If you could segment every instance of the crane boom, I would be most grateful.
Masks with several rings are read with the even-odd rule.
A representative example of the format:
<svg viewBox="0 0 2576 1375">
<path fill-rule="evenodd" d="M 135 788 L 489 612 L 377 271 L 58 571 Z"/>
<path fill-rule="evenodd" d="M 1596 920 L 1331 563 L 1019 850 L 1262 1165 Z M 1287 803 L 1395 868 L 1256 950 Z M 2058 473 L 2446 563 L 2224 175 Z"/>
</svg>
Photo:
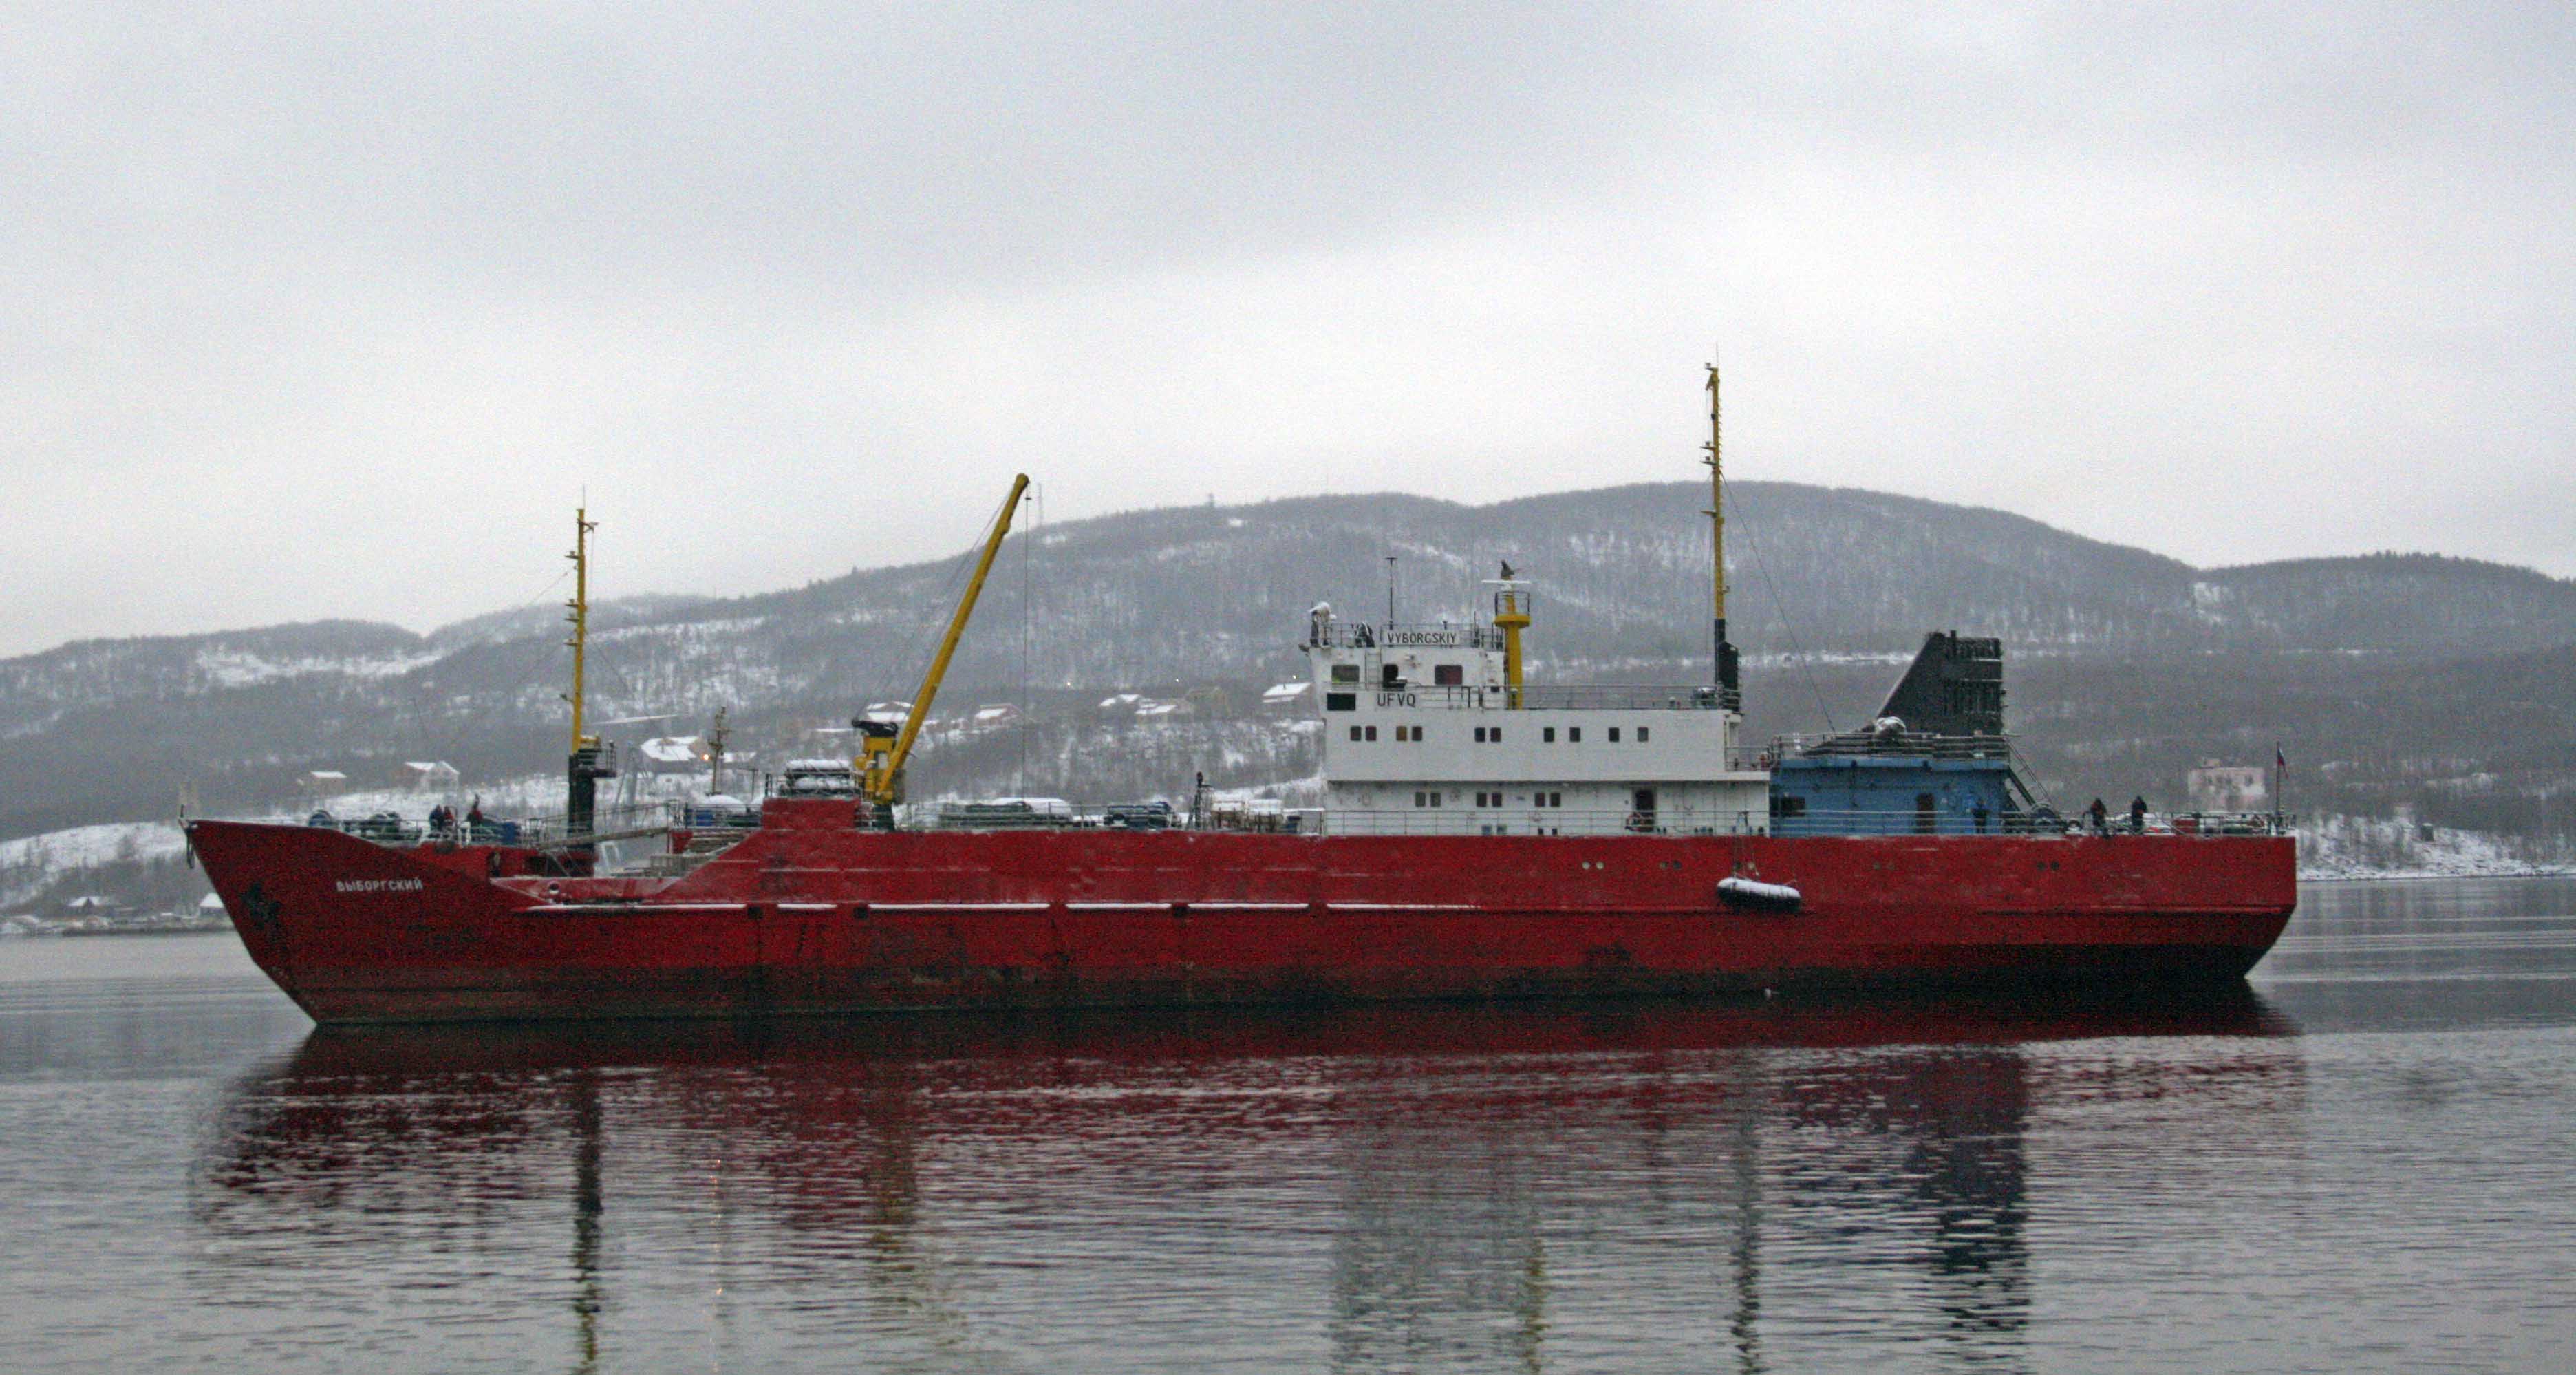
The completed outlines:
<svg viewBox="0 0 2576 1375">
<path fill-rule="evenodd" d="M 976 566 L 898 735 L 890 741 L 874 735 L 863 740 L 860 765 L 863 791 L 871 802 L 890 807 L 898 798 L 901 771 L 928 714 L 1030 479 L 1018 473 L 983 546 Z"/>
</svg>

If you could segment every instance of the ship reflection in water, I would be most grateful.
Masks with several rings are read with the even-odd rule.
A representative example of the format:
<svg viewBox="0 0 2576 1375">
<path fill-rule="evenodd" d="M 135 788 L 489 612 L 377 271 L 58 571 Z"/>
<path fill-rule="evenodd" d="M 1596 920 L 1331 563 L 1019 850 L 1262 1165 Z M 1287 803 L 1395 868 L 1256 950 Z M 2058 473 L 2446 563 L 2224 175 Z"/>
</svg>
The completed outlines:
<svg viewBox="0 0 2576 1375">
<path fill-rule="evenodd" d="M 204 1296 L 237 1309 L 278 1308 L 280 1341 L 336 1342 L 430 1319 L 448 1354 L 603 1368 L 821 1360 L 864 1366 L 1532 1369 L 1853 1364 L 1872 1349 L 2017 1366 L 2032 1308 L 2034 1119 L 2059 1142 L 2153 1118 L 2153 1152 L 2081 1151 L 2112 1187 L 2189 1188 L 2194 1161 L 2294 1154 L 2305 1072 L 2294 1028 L 2243 988 L 2208 1000 L 2055 1014 L 1967 1007 L 1435 1007 L 832 1023 L 315 1033 L 286 1058 L 235 1083 L 200 1159 L 195 1208 L 207 1242 L 190 1278 Z"/>
</svg>

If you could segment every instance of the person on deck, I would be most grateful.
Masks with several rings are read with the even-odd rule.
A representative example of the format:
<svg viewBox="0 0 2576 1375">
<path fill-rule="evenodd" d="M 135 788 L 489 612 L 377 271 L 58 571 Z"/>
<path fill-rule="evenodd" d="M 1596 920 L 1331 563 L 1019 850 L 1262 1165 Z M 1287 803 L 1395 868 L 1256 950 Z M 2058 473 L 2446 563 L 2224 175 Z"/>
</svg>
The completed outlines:
<svg viewBox="0 0 2576 1375">
<path fill-rule="evenodd" d="M 2091 829 L 2097 834 L 2107 834 L 2107 825 L 2108 810 L 2104 801 L 2098 797 L 2093 800 L 2086 813 Z"/>
<path fill-rule="evenodd" d="M 2142 795 L 2133 798 L 2129 808 L 2129 828 L 2132 834 L 2143 834 L 2146 828 L 2146 820 L 2149 808 Z"/>
</svg>

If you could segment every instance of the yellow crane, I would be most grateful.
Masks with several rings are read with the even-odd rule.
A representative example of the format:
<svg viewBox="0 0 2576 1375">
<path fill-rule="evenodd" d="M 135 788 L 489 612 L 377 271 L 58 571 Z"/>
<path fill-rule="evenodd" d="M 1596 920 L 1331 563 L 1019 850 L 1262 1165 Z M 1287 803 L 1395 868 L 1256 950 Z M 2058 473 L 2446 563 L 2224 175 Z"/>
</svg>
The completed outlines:
<svg viewBox="0 0 2576 1375">
<path fill-rule="evenodd" d="M 899 732 L 884 723 L 866 720 L 855 723 L 861 734 L 861 754 L 856 763 L 864 796 L 890 821 L 890 808 L 900 799 L 902 771 L 935 698 L 1030 479 L 1018 473 L 984 543 L 976 566 Z"/>
</svg>

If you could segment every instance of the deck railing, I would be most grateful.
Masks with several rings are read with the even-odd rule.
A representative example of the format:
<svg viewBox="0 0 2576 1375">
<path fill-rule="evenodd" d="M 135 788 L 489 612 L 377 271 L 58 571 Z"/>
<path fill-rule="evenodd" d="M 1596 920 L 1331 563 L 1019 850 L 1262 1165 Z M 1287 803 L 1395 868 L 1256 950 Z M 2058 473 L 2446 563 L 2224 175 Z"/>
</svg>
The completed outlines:
<svg viewBox="0 0 2576 1375">
<path fill-rule="evenodd" d="M 1517 691 L 1518 708 L 1514 707 L 1515 692 L 1507 687 L 1440 686 L 1408 681 L 1396 683 L 1330 683 L 1323 689 L 1329 694 L 1351 694 L 1367 705 L 1456 710 L 1716 710 L 1723 704 L 1718 688 L 1700 686 L 1603 685 L 1525 686 Z"/>
<path fill-rule="evenodd" d="M 1751 811 L 1712 814 L 1624 809 L 1533 809 L 1522 806 L 1370 809 L 1212 809 L 1194 822 L 1186 812 L 1169 814 L 1168 829 L 1346 836 L 1464 835 L 1499 836 L 1681 836 L 1890 837 L 2150 835 L 2213 839 L 2290 834 L 2292 817 L 2259 813 L 2151 813 L 2134 826 L 2126 813 L 2111 814 L 2098 829 L 2086 815 L 2015 813 L 1984 816 L 1904 811 L 1824 810 L 1777 816 Z M 351 835 L 396 848 L 432 841 L 554 848 L 650 835 L 687 826 L 692 819 L 682 803 L 666 801 L 597 809 L 587 830 L 571 831 L 561 814 L 434 829 L 390 813 L 327 823 Z M 1126 828 L 1133 819 L 1113 818 L 1111 809 L 1082 808 L 1043 816 L 961 809 L 940 815 L 938 828 L 966 830 Z M 701 833 L 756 826 L 756 813 L 700 821 Z"/>
<path fill-rule="evenodd" d="M 1501 650 L 1505 644 L 1501 630 L 1485 625 L 1443 623 L 1375 625 L 1362 622 L 1335 621 L 1315 634 L 1313 642 L 1327 647 L 1397 649 L 1474 649 Z"/>
<path fill-rule="evenodd" d="M 1921 836 L 2018 835 L 2047 837 L 2138 834 L 2211 838 L 2287 834 L 2290 820 L 2266 814 L 2149 814 L 2134 827 L 2127 813 L 2109 815 L 2098 831 L 2084 814 L 2065 818 L 2052 812 L 1967 815 L 1890 810 L 1826 810 L 1769 817 L 1769 833 L 1779 836 Z"/>
<path fill-rule="evenodd" d="M 1793 734 L 1774 737 L 1770 753 L 1774 759 L 1787 759 L 1799 756 L 1931 758 L 1945 760 L 1980 759 L 2010 759 L 2012 752 L 2012 737 L 2005 735 L 1950 736 L 1900 731 L 1885 732 L 1857 731 L 1832 734 Z"/>
<path fill-rule="evenodd" d="M 1444 835 L 1591 836 L 1644 835 L 1681 836 L 1724 836 L 1760 834 L 1767 818 L 1755 811 L 1685 816 L 1676 813 L 1611 810 L 1446 807 L 1387 809 L 1334 809 L 1312 812 L 1316 820 L 1309 828 L 1321 834 L 1344 836 Z"/>
<path fill-rule="evenodd" d="M 587 827 L 575 830 L 566 814 L 558 813 L 507 819 L 489 816 L 478 822 L 460 816 L 444 826 L 432 827 L 426 821 L 383 811 L 363 817 L 308 822 L 391 847 L 410 847 L 426 842 L 551 848 L 668 830 L 683 823 L 681 803 L 668 801 L 596 808 Z"/>
</svg>

